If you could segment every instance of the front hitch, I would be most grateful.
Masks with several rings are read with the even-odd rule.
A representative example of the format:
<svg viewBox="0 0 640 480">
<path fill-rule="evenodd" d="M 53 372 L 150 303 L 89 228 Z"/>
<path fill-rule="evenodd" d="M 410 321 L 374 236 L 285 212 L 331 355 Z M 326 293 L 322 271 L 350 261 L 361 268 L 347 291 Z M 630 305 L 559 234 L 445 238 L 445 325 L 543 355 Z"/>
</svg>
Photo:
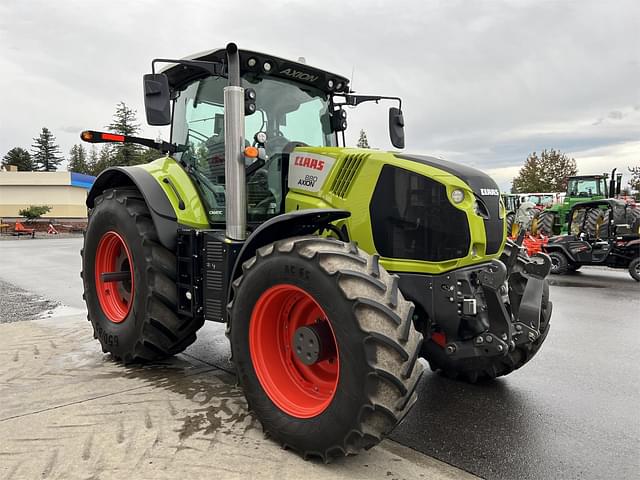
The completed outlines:
<svg viewBox="0 0 640 480">
<path fill-rule="evenodd" d="M 470 277 L 476 280 L 470 284 L 475 286 L 475 300 L 479 306 L 478 311 L 484 316 L 482 324 L 489 324 L 485 330 L 472 338 L 447 342 L 444 349 L 447 355 L 457 359 L 506 355 L 520 345 L 532 342 L 541 337 L 540 322 L 545 278 L 549 274 L 551 265 L 549 257 L 542 253 L 530 258 L 525 255 L 517 244 L 512 242 L 506 248 L 501 260 L 493 260 L 475 271 Z"/>
</svg>

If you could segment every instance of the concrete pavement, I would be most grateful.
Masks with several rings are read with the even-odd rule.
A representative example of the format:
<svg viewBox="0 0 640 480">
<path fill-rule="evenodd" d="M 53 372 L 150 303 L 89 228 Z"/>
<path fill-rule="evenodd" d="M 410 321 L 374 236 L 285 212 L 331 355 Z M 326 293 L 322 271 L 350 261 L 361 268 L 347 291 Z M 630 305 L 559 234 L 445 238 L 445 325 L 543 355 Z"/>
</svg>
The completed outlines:
<svg viewBox="0 0 640 480">
<path fill-rule="evenodd" d="M 391 441 L 386 441 L 370 451 L 325 465 L 316 461 L 305 461 L 265 438 L 257 421 L 248 414 L 242 393 L 228 372 L 227 349 L 217 325 L 205 328 L 199 341 L 187 352 L 163 363 L 144 367 L 123 367 L 102 353 L 81 310 L 79 239 L 59 240 L 6 241 L 0 242 L 0 278 L 70 305 L 41 320 L 19 322 L 0 325 L 0 436 L 0 479 L 60 478 L 65 479 L 97 479 L 120 478 L 153 479 L 185 477 L 197 478 L 334 479 L 471 479 L 475 476 Z M 203 360 L 199 352 L 210 352 Z"/>
</svg>

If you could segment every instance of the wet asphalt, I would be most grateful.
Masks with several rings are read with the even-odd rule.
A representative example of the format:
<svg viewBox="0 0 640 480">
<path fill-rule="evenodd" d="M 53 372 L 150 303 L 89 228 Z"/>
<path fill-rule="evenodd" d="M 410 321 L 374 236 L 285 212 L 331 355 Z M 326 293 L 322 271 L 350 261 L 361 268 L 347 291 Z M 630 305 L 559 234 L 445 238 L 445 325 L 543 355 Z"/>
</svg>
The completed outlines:
<svg viewBox="0 0 640 480">
<path fill-rule="evenodd" d="M 637 478 L 640 467 L 640 417 L 638 410 L 640 394 L 640 286 L 626 272 L 599 268 L 585 268 L 571 276 L 552 277 L 551 298 L 554 304 L 550 333 L 538 355 L 520 370 L 490 383 L 471 385 L 446 379 L 432 372 L 425 373 L 418 391 L 420 400 L 390 437 L 397 442 L 487 479 Z M 82 311 L 81 286 L 79 275 L 81 239 L 37 240 L 0 243 L 0 279 Z M 198 341 L 185 352 L 188 356 L 226 371 L 233 371 L 228 359 L 229 349 L 222 324 L 207 324 L 199 333 Z"/>
</svg>

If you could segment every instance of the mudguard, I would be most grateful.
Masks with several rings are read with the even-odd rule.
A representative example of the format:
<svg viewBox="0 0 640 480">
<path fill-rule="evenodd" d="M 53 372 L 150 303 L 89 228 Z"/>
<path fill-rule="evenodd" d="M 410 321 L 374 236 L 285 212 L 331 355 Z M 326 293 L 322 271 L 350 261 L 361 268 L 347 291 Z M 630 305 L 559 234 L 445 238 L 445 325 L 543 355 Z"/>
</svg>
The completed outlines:
<svg viewBox="0 0 640 480">
<path fill-rule="evenodd" d="M 256 249 L 281 239 L 311 234 L 332 222 L 349 217 L 351 213 L 346 210 L 330 209 L 307 209 L 294 211 L 276 216 L 262 224 L 247 238 L 239 254 L 234 266 L 231 279 L 237 278 L 241 273 L 243 263 L 255 255 Z"/>
<path fill-rule="evenodd" d="M 571 252 L 565 243 L 549 243 L 542 246 L 542 251 L 547 254 L 554 251 L 558 251 L 564 254 L 570 261 L 575 262 L 576 260 L 575 256 Z"/>
<path fill-rule="evenodd" d="M 155 178 L 143 168 L 132 166 L 127 167 L 112 167 L 103 171 L 97 178 L 87 197 L 86 204 L 89 208 L 93 208 L 95 199 L 99 195 L 106 189 L 125 186 L 135 186 L 143 196 L 151 214 L 161 244 L 171 251 L 175 251 L 178 225 L 176 214 L 172 205 L 164 191 Z"/>
</svg>

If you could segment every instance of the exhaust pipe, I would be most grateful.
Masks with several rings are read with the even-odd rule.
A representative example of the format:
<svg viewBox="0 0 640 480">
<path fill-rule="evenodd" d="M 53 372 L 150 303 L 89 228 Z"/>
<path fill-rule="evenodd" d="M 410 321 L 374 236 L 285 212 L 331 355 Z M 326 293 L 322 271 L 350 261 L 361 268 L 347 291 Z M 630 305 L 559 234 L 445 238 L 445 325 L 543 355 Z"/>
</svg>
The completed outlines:
<svg viewBox="0 0 640 480">
<path fill-rule="evenodd" d="M 617 169 L 618 168 L 614 168 L 611 173 L 611 176 L 609 182 L 609 191 L 607 195 L 605 195 L 609 198 L 611 198 L 615 197 L 616 186 L 615 173 Z"/>
<path fill-rule="evenodd" d="M 224 88 L 225 149 L 225 194 L 226 216 L 226 237 L 235 240 L 246 240 L 246 214 L 247 210 L 244 151 L 244 90 L 241 86 L 240 77 L 239 55 L 237 46 L 233 43 L 229 43 L 226 48 L 228 64 L 228 86 Z"/>
</svg>

